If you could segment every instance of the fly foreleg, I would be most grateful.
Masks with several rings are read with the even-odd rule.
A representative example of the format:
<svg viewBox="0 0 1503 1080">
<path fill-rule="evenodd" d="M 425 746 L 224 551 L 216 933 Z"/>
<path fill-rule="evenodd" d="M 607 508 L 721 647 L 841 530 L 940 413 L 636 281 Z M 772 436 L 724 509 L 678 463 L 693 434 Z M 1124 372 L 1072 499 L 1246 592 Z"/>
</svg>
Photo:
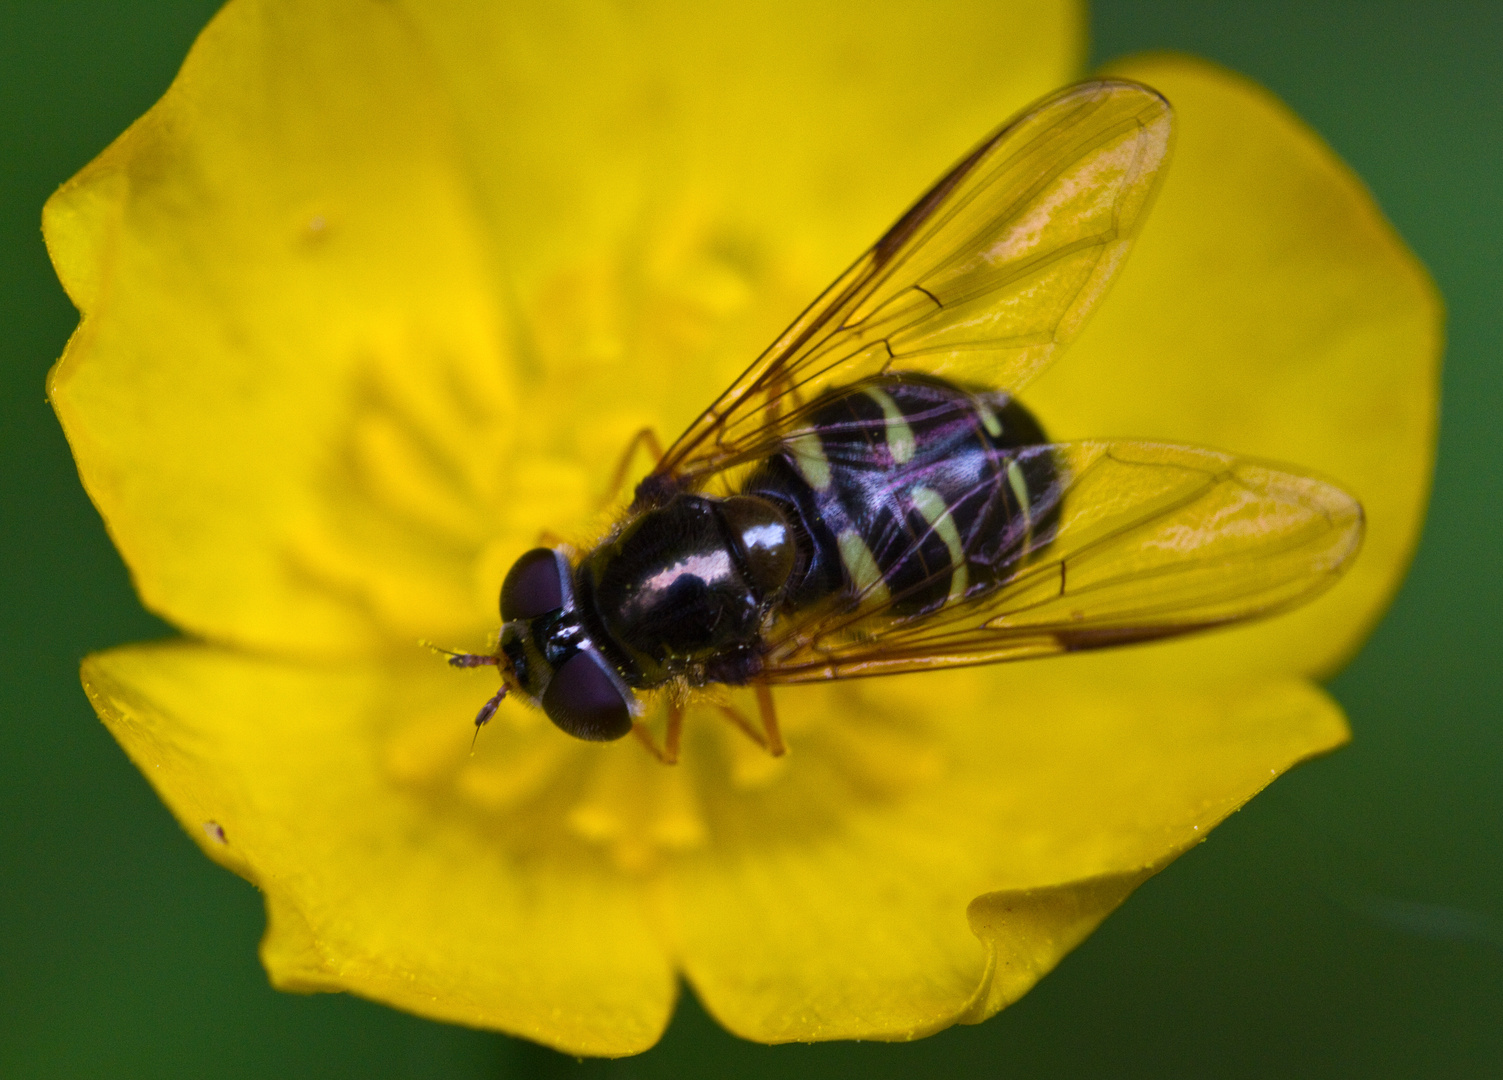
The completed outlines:
<svg viewBox="0 0 1503 1080">
<path fill-rule="evenodd" d="M 640 721 L 633 723 L 633 733 L 652 755 L 665 765 L 677 764 L 679 758 L 684 710 L 683 704 L 675 701 L 669 703 L 668 708 L 664 744 L 660 748 L 656 743 L 649 728 Z"/>
<path fill-rule="evenodd" d="M 782 738 L 770 689 L 765 683 L 753 684 L 757 699 L 760 727 L 755 726 L 736 708 L 728 704 L 720 704 L 716 706 L 726 719 L 749 739 L 765 750 L 774 758 L 786 754 L 786 747 Z"/>
<path fill-rule="evenodd" d="M 639 449 L 645 448 L 651 456 L 654 468 L 662 461 L 665 451 L 654 430 L 649 427 L 644 427 L 635 433 L 627 445 L 612 475 L 610 483 L 600 504 L 600 509 L 605 509 L 615 501 L 621 490 L 629 473 L 632 462 Z"/>
</svg>

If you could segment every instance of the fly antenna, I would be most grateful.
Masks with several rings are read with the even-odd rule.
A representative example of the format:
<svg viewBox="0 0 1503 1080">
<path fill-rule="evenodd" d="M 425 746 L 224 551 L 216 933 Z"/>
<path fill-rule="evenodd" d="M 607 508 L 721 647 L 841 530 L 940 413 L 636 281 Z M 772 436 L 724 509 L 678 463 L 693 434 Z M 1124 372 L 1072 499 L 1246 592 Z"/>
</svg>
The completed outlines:
<svg viewBox="0 0 1503 1080">
<path fill-rule="evenodd" d="M 420 641 L 419 644 L 447 657 L 447 661 L 450 666 L 458 668 L 473 668 L 483 666 L 499 666 L 499 657 L 492 654 L 480 654 L 453 650 L 441 647 L 427 641 Z"/>
<path fill-rule="evenodd" d="M 491 720 L 507 693 L 507 688 L 504 686 L 481 707 L 475 719 L 475 729 L 469 754 L 473 755 L 479 732 L 482 727 Z"/>
<path fill-rule="evenodd" d="M 481 654 L 448 649 L 436 645 L 423 639 L 419 644 L 447 657 L 447 663 L 454 668 L 471 668 L 490 666 L 503 667 L 499 654 Z M 508 691 L 505 683 L 482 707 L 475 717 L 475 729 L 469 753 L 473 756 L 480 729 L 491 720 Z"/>
</svg>

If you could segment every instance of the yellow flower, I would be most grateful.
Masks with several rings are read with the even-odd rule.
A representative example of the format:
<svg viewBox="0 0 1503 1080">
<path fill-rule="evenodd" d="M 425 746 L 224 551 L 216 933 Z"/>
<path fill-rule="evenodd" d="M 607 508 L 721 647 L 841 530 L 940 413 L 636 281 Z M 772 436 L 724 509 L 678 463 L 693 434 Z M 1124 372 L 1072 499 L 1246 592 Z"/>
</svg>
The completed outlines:
<svg viewBox="0 0 1503 1080">
<path fill-rule="evenodd" d="M 496 675 L 448 670 L 415 641 L 484 648 L 502 572 L 544 529 L 587 539 L 613 462 L 634 429 L 680 430 L 803 305 L 969 144 L 1017 107 L 1075 75 L 1082 15 L 1072 4 L 998 5 L 585 5 L 234 0 L 205 31 L 166 97 L 47 204 L 45 232 L 59 275 L 84 317 L 49 385 L 83 477 L 147 603 L 189 636 L 89 657 L 83 681 L 101 717 L 207 854 L 264 890 L 269 922 L 261 956 L 279 988 L 350 991 L 429 1016 L 513 1032 L 577 1054 L 626 1055 L 652 1046 L 670 1017 L 680 974 L 728 1029 L 755 1040 L 905 1039 L 988 1017 L 1021 995 L 1137 886 L 1289 766 L 1347 739 L 1341 712 L 1312 682 L 1348 657 L 1389 599 L 1416 539 L 1432 463 L 1441 311 L 1431 285 L 1355 179 L 1282 107 L 1244 80 L 1183 57 L 1145 57 L 1118 69 L 1165 91 L 1181 118 L 1177 158 L 1136 254 L 1091 327 L 1028 399 L 1054 437 L 1152 436 L 1294 462 L 1333 477 L 1366 504 L 1369 536 L 1353 572 L 1318 602 L 1269 622 L 1182 642 L 1052 661 L 778 692 L 791 755 L 767 759 L 706 708 L 690 713 L 683 766 L 664 769 L 633 744 L 579 744 L 509 701 L 468 757 L 469 721 Z"/>
</svg>

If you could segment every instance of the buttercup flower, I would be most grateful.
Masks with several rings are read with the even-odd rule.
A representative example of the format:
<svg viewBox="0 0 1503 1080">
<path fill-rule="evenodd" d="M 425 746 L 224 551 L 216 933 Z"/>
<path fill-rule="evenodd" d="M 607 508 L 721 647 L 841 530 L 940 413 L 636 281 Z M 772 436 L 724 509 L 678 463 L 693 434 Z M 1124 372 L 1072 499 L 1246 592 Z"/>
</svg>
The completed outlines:
<svg viewBox="0 0 1503 1080">
<path fill-rule="evenodd" d="M 623 1055 L 651 1047 L 669 1020 L 681 974 L 725 1027 L 753 1040 L 906 1039 L 987 1017 L 1017 999 L 1129 894 L 1285 769 L 1348 738 L 1341 712 L 1312 681 L 1343 663 L 1389 600 L 1415 542 L 1431 470 L 1441 318 L 1433 288 L 1357 182 L 1278 102 L 1237 77 L 1184 57 L 1142 57 L 1115 70 L 1165 92 L 1180 117 L 1176 159 L 1134 257 L 1081 340 L 1027 395 L 1053 438 L 1126 436 L 1201 444 L 1296 464 L 1329 476 L 1362 499 L 1370 524 L 1362 557 L 1335 589 L 1294 614 L 1194 639 L 1059 660 L 776 691 L 791 754 L 770 759 L 706 707 L 690 711 L 682 765 L 664 768 L 633 743 L 581 744 L 509 700 L 469 756 L 470 717 L 495 687 L 495 671 L 453 672 L 416 642 L 485 649 L 503 572 L 544 530 L 587 541 L 605 526 L 597 507 L 627 437 L 646 424 L 671 438 L 957 155 L 1014 109 L 1076 76 L 1083 16 L 1072 4 L 586 5 L 234 0 L 205 31 L 166 97 L 47 204 L 47 244 L 82 320 L 49 385 L 84 480 L 149 607 L 182 628 L 183 639 L 114 649 L 84 662 L 83 681 L 100 716 L 206 853 L 263 890 L 269 917 L 261 958 L 279 988 L 353 992 L 431 1017 L 508 1031 L 578 1054 Z"/>
</svg>

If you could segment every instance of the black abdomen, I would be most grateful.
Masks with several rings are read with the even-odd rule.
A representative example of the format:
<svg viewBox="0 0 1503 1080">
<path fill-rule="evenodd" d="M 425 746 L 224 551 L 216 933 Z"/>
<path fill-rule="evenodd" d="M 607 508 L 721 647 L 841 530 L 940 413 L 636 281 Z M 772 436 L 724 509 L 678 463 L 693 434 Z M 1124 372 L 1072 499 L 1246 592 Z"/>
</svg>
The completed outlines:
<svg viewBox="0 0 1503 1080">
<path fill-rule="evenodd" d="M 792 610 L 833 593 L 847 594 L 853 604 L 891 600 L 890 611 L 901 616 L 926 613 L 994 589 L 1028 553 L 1048 543 L 1058 515 L 1058 469 L 1038 424 L 1023 407 L 1003 394 L 971 394 L 933 377 L 888 375 L 837 390 L 815 408 L 805 431 L 754 473 L 742 490 L 774 499 L 796 512 L 803 553 L 794 581 L 781 606 Z"/>
</svg>

